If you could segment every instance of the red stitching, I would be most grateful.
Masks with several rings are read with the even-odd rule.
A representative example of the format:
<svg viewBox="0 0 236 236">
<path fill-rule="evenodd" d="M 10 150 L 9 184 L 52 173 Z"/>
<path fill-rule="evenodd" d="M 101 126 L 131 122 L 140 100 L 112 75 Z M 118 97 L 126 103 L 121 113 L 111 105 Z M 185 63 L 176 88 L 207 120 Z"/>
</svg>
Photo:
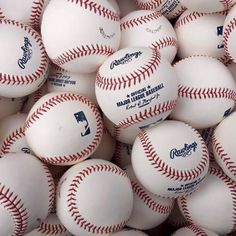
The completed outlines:
<svg viewBox="0 0 236 236">
<path fill-rule="evenodd" d="M 127 87 L 130 87 L 139 83 L 143 80 L 145 80 L 150 77 L 150 73 L 151 75 L 157 68 L 161 60 L 160 52 L 156 50 L 152 49 L 152 55 L 149 61 L 140 68 L 136 69 L 136 71 L 133 71 L 128 74 L 118 77 L 113 78 L 111 77 L 105 77 L 100 74 L 98 70 L 98 72 L 96 76 L 96 85 L 100 88 L 106 90 L 110 90 L 123 89 Z"/>
<path fill-rule="evenodd" d="M 215 133 L 214 133 L 212 137 L 212 145 L 218 156 L 222 161 L 227 169 L 236 177 L 236 166 L 234 162 L 233 162 L 231 157 L 226 153 L 224 149 L 220 143 L 217 139 Z"/>
<path fill-rule="evenodd" d="M 196 20 L 201 17 L 208 15 L 215 14 L 217 14 L 216 13 L 203 13 L 195 12 L 191 12 L 191 13 L 183 17 L 180 17 L 175 24 L 175 28 L 177 29 L 178 27 L 186 25 L 186 24 L 191 22 L 192 21 Z M 219 14 L 221 14 L 226 16 L 227 15 L 227 11 L 223 11 L 221 12 L 217 12 L 218 15 Z"/>
<path fill-rule="evenodd" d="M 16 195 L 12 192 L 11 193 L 10 189 L 0 183 L 0 203 L 4 208 L 8 210 L 12 217 L 13 217 L 15 225 L 15 229 L 13 233 L 12 232 L 12 236 L 23 236 L 26 230 L 28 222 L 28 218 L 26 209 L 23 204 L 21 199 Z"/>
<path fill-rule="evenodd" d="M 154 11 L 156 12 L 153 12 L 149 14 L 147 14 L 143 16 L 138 17 L 128 20 L 125 21 L 120 24 L 120 28 L 122 32 L 122 30 L 127 30 L 127 29 L 144 24 L 153 20 L 155 20 L 162 16 L 162 14 L 158 11 Z"/>
<path fill-rule="evenodd" d="M 135 0 L 135 2 L 138 6 L 140 8 L 146 10 L 152 10 L 157 8 L 160 7 L 163 2 L 163 0 L 146 0 L 146 2 L 143 2 L 142 0 L 142 2 L 138 0 Z"/>
<path fill-rule="evenodd" d="M 48 64 L 48 58 L 46 54 L 42 40 L 38 32 L 34 30 L 30 27 L 25 24 L 22 24 L 16 21 L 12 20 L 4 19 L 0 19 L 0 24 L 3 24 L 10 25 L 18 27 L 22 29 L 32 36 L 36 41 L 38 44 L 41 54 L 41 59 L 40 64 L 36 71 L 33 73 L 29 75 L 12 75 L 1 73 L 0 74 L 0 82 L 1 84 L 12 85 L 20 85 L 24 86 L 25 85 L 30 84 L 36 81 L 43 75 Z"/>
<path fill-rule="evenodd" d="M 126 128 L 130 126 L 139 122 L 141 122 L 149 118 L 154 117 L 162 113 L 173 110 L 173 109 L 176 105 L 176 100 L 170 100 L 172 101 L 167 101 L 149 108 L 144 110 L 145 111 L 140 111 L 132 116 L 129 117 L 119 122 L 116 126 L 116 128 Z"/>
<path fill-rule="evenodd" d="M 152 210 L 161 214 L 166 214 L 170 213 L 173 208 L 173 204 L 172 202 L 171 206 L 167 206 L 161 205 L 153 199 L 152 198 L 144 189 L 144 188 L 137 183 L 138 182 L 132 181 L 131 180 L 132 188 L 134 192 L 139 198 L 140 199 Z"/>
<path fill-rule="evenodd" d="M 222 4 L 224 8 L 224 10 L 226 10 L 230 9 L 233 4 L 233 0 L 221 0 L 218 2 L 222 3 Z"/>
<path fill-rule="evenodd" d="M 195 225 L 189 225 L 185 227 L 193 231 L 196 235 L 197 236 L 208 236 L 206 232 L 202 229 Z"/>
<path fill-rule="evenodd" d="M 61 224 L 51 224 L 47 222 L 45 223 L 41 223 L 40 227 L 38 229 L 37 227 L 37 232 L 41 232 L 40 233 L 52 235 L 53 234 L 61 234 L 67 232 L 67 229 Z"/>
<path fill-rule="evenodd" d="M 120 17 L 119 14 L 104 7 L 95 2 L 88 0 L 65 0 L 68 2 L 72 3 L 77 4 L 81 7 L 90 11 L 92 11 L 96 14 L 100 14 L 99 15 L 104 17 L 110 20 L 116 21 L 120 21 Z"/>
<path fill-rule="evenodd" d="M 34 29 L 38 31 L 40 27 L 40 20 L 42 13 L 45 1 L 46 0 L 34 0 L 32 4 L 33 4 L 32 7 L 30 17 L 30 24 Z"/>
<path fill-rule="evenodd" d="M 151 48 L 157 49 L 161 49 L 169 46 L 173 46 L 177 48 L 177 40 L 173 37 L 171 37 L 167 36 L 167 37 L 159 39 L 159 41 L 157 41 L 151 44 Z"/>
<path fill-rule="evenodd" d="M 193 222 L 192 218 L 191 220 L 191 215 L 188 209 L 187 199 L 185 197 L 181 197 L 180 199 L 179 197 L 179 203 L 181 207 L 182 212 L 184 216 L 184 217 L 186 220 L 188 224 L 192 224 Z"/>
<path fill-rule="evenodd" d="M 229 59 L 233 60 L 233 59 L 229 52 L 228 43 L 230 35 L 235 29 L 236 27 L 236 17 L 234 17 L 227 25 L 224 30 L 223 36 L 223 40 L 224 46 L 226 53 L 229 58 Z"/>
<path fill-rule="evenodd" d="M 85 56 L 94 55 L 94 54 L 99 55 L 103 55 L 108 56 L 112 55 L 115 51 L 111 47 L 104 45 L 94 44 L 96 45 L 83 45 L 80 47 L 76 47 L 68 50 L 64 52 L 60 55 L 53 59 L 51 59 L 53 63 L 59 66 L 60 66 L 69 62 L 75 59 Z"/>
<path fill-rule="evenodd" d="M 194 132 L 199 136 L 197 137 L 201 140 L 202 150 L 202 157 L 200 163 L 194 168 L 190 170 L 186 170 L 186 171 L 176 169 L 171 167 L 167 164 L 160 158 L 156 152 L 154 147 L 153 146 L 146 130 L 143 130 L 143 131 L 139 133 L 138 138 L 139 138 L 147 159 L 153 167 L 154 168 L 158 170 L 161 174 L 168 178 L 180 181 L 189 181 L 196 178 L 205 170 L 207 165 L 209 162 L 208 151 L 203 140 L 198 132 L 194 130 Z"/>
<path fill-rule="evenodd" d="M 197 99 L 216 98 L 224 98 L 229 99 L 236 100 L 236 93 L 234 90 L 226 88 L 193 88 L 182 85 L 179 85 L 178 88 L 178 93 L 179 97 L 183 97 L 191 99 Z"/>
<path fill-rule="evenodd" d="M 4 154 L 9 153 L 12 145 L 19 139 L 23 138 L 24 136 L 25 138 L 25 135 L 23 127 L 19 127 L 19 128 L 15 130 L 11 133 L 3 140 L 1 148 L 1 153 Z"/>
<path fill-rule="evenodd" d="M 86 98 L 77 94 L 69 93 L 62 93 L 64 94 L 57 95 L 47 100 L 28 117 L 25 123 L 24 130 L 26 133 L 26 130 L 30 128 L 37 120 L 52 108 L 57 105 L 66 101 L 80 101 L 84 103 L 90 107 L 94 113 L 96 118 L 97 126 L 97 132 L 91 144 L 87 147 L 77 153 L 65 156 L 45 157 L 40 157 L 40 159 L 50 164 L 59 164 L 71 162 L 79 160 L 85 156 L 89 156 L 90 154 L 94 149 L 100 141 L 103 131 L 103 125 L 101 117 L 97 107 Z"/>
<path fill-rule="evenodd" d="M 3 19 L 4 17 L 3 13 L 0 7 L 0 19 Z"/>
<path fill-rule="evenodd" d="M 46 175 L 49 191 L 49 202 L 48 211 L 48 215 L 50 214 L 54 206 L 55 200 L 56 195 L 55 186 L 54 180 L 50 171 L 49 170 L 49 169 L 45 163 L 42 163 L 43 168 L 45 172 L 45 177 Z"/>
<path fill-rule="evenodd" d="M 80 213 L 80 212 L 77 206 L 77 193 L 79 189 L 80 185 L 86 177 L 95 172 L 109 172 L 117 174 L 123 177 L 127 177 L 128 178 L 126 173 L 118 167 L 114 165 L 100 164 L 95 164 L 97 165 L 90 166 L 85 168 L 78 173 L 72 181 L 69 187 L 68 193 L 67 196 L 67 206 L 72 218 L 73 218 L 77 225 L 85 230 L 90 233 L 103 234 L 107 234 L 113 232 L 118 231 L 124 227 L 128 221 L 128 220 L 122 222 L 118 224 L 109 226 L 97 226 L 89 222 L 85 219 L 83 217 Z"/>
</svg>

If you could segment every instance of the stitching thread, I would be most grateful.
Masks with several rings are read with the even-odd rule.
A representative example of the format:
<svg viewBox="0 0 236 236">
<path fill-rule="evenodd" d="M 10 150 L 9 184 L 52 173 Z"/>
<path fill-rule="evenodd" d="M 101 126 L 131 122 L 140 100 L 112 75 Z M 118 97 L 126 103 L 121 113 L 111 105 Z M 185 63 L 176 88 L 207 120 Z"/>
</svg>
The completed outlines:
<svg viewBox="0 0 236 236">
<path fill-rule="evenodd" d="M 189 225 L 185 227 L 193 231 L 196 235 L 197 236 L 208 236 L 206 232 L 200 228 L 195 225 Z"/>
<path fill-rule="evenodd" d="M 157 41 L 151 44 L 151 48 L 157 49 L 161 49 L 169 46 L 173 46 L 177 48 L 177 40 L 173 37 L 171 37 L 167 36 L 167 37 L 159 39 L 159 41 Z"/>
<path fill-rule="evenodd" d="M 76 94 L 70 93 L 62 93 L 64 94 L 57 95 L 49 99 L 43 103 L 40 107 L 36 109 L 26 121 L 25 123 L 24 130 L 26 133 L 26 130 L 30 128 L 38 119 L 51 109 L 57 105 L 64 102 L 69 101 L 80 101 L 89 106 L 90 109 L 94 112 L 97 124 L 97 131 L 93 140 L 90 145 L 79 152 L 74 154 L 71 154 L 66 156 L 44 157 L 40 157 L 40 159 L 50 164 L 59 164 L 71 162 L 80 160 L 82 158 L 86 155 L 87 157 L 92 152 L 99 142 L 101 138 L 101 136 L 103 132 L 103 125 L 102 120 L 100 116 L 100 114 L 96 106 L 91 103 L 88 99 L 82 96 Z"/>
<path fill-rule="evenodd" d="M 220 143 L 217 139 L 215 133 L 214 133 L 212 137 L 212 145 L 218 156 L 222 161 L 226 167 L 230 172 L 231 173 L 236 177 L 236 168 L 235 164 L 230 157 L 225 151 L 221 144 Z"/>
<path fill-rule="evenodd" d="M 135 2 L 138 6 L 140 8 L 146 10 L 150 10 L 155 9 L 159 7 L 160 7 L 163 2 L 163 0 L 146 0 L 146 2 L 143 2 L 142 0 L 142 2 L 138 0 L 135 0 Z"/>
<path fill-rule="evenodd" d="M 155 117 L 156 116 L 162 113 L 164 113 L 173 109 L 176 105 L 176 100 L 172 100 L 170 101 L 166 101 L 162 103 L 149 108 L 144 110 L 145 111 L 140 111 L 132 116 L 129 117 L 121 121 L 116 125 L 116 129 L 121 128 L 126 128 L 130 126 L 139 122 L 141 122 L 149 118 Z"/>
<path fill-rule="evenodd" d="M 216 14 L 216 13 L 203 13 L 195 12 L 191 12 L 191 13 L 181 18 L 179 18 L 175 24 L 175 27 L 176 29 L 189 23 L 200 18 L 201 17 L 208 15 Z M 221 11 L 223 12 L 218 12 L 217 14 L 220 14 L 225 16 L 227 15 L 227 11 Z"/>
<path fill-rule="evenodd" d="M 40 20 L 42 13 L 45 0 L 34 0 L 32 4 L 33 4 L 32 7 L 30 17 L 30 24 L 34 29 L 38 31 L 40 28 Z"/>
<path fill-rule="evenodd" d="M 41 59 L 40 64 L 36 71 L 29 75 L 11 75 L 3 73 L 0 73 L 0 82 L 1 84 L 12 85 L 22 85 L 22 86 L 30 84 L 36 81 L 43 75 L 48 64 L 48 59 L 43 45 L 42 40 L 38 32 L 34 30 L 30 27 L 26 25 L 13 20 L 4 19 L 0 19 L 0 24 L 3 24 L 10 25 L 18 27 L 22 29 L 32 36 L 36 41 L 39 47 L 41 54 Z"/>
<path fill-rule="evenodd" d="M 121 20 L 119 14 L 104 7 L 95 2 L 88 0 L 66 0 L 67 2 L 77 4 L 81 7 L 82 7 L 87 10 L 92 11 L 96 14 L 97 14 L 106 18 L 110 20 L 117 21 Z"/>
<path fill-rule="evenodd" d="M 229 99 L 236 100 L 236 93 L 234 90 L 226 88 L 193 88 L 182 85 L 179 85 L 178 88 L 178 94 L 181 98 L 182 97 L 193 99 L 197 99 L 216 98 L 224 98 Z"/>
<path fill-rule="evenodd" d="M 15 130 L 4 139 L 1 146 L 1 153 L 4 154 L 9 153 L 12 146 L 17 140 L 22 138 L 26 136 L 25 135 L 23 127 L 19 127 L 19 128 Z"/>
<path fill-rule="evenodd" d="M 179 170 L 171 167 L 160 158 L 156 152 L 154 147 L 153 146 L 146 130 L 141 131 L 138 136 L 139 138 L 147 159 L 153 167 L 154 168 L 158 170 L 161 174 L 168 178 L 180 181 L 189 181 L 198 177 L 205 169 L 209 161 L 208 152 L 203 140 L 199 134 L 194 130 L 196 134 L 197 134 L 201 141 L 202 149 L 202 157 L 200 163 L 194 168 L 190 170 Z"/>
<path fill-rule="evenodd" d="M 78 173 L 72 181 L 69 187 L 68 193 L 67 196 L 67 204 L 68 210 L 71 216 L 79 227 L 83 228 L 85 230 L 90 233 L 102 234 L 106 234 L 117 231 L 124 227 L 128 221 L 128 220 L 122 222 L 118 224 L 109 226 L 97 226 L 89 222 L 85 219 L 84 219 L 79 210 L 77 206 L 77 196 L 76 196 L 80 186 L 85 178 L 95 172 L 110 172 L 116 174 L 117 174 L 123 177 L 127 177 L 127 174 L 118 167 L 104 164 L 95 164 L 97 165 L 90 166 L 85 168 Z"/>
<path fill-rule="evenodd" d="M 16 195 L 14 195 L 14 193 L 10 191 L 10 189 L 0 183 L 0 203 L 4 208 L 8 210 L 9 214 L 10 213 L 14 220 L 15 225 L 15 229 L 13 233 L 12 232 L 12 236 L 23 236 L 26 230 L 28 222 L 28 217 L 26 209 L 23 204 L 21 199 Z"/>
<path fill-rule="evenodd" d="M 170 213 L 173 207 L 173 204 L 170 205 L 172 206 L 166 206 L 162 205 L 157 202 L 150 196 L 148 194 L 144 189 L 144 188 L 137 183 L 138 182 L 132 181 L 131 180 L 132 188 L 134 192 L 139 198 L 141 200 L 147 205 L 147 207 L 154 211 L 159 213 L 162 214 L 166 214 Z"/>
<path fill-rule="evenodd" d="M 45 234 L 50 234 L 48 235 L 55 234 L 61 234 L 67 232 L 67 229 L 61 224 L 51 224 L 47 222 L 48 223 L 41 223 L 40 227 L 37 229 L 37 233 L 38 232 Z"/>
<path fill-rule="evenodd" d="M 159 11 L 155 11 L 155 12 L 142 16 L 138 17 L 128 20 L 125 21 L 120 24 L 120 27 L 121 31 L 124 30 L 126 30 L 130 28 L 144 24 L 153 20 L 155 20 L 162 16 L 162 15 Z"/>
<path fill-rule="evenodd" d="M 107 90 L 125 89 L 126 87 L 130 87 L 139 83 L 143 80 L 146 80 L 157 68 L 161 60 L 160 52 L 156 51 L 157 50 L 152 50 L 152 55 L 149 61 L 144 65 L 134 71 L 122 76 L 116 77 L 115 78 L 109 77 L 105 77 L 100 74 L 98 70 L 98 72 L 96 76 L 96 81 L 95 81 L 97 86 L 102 89 Z"/>
<path fill-rule="evenodd" d="M 230 55 L 228 46 L 230 35 L 231 37 L 231 34 L 234 30 L 236 26 L 236 17 L 234 17 L 227 25 L 224 30 L 223 37 L 223 41 L 225 50 L 228 57 L 232 60 L 233 60 L 232 56 Z"/>
<path fill-rule="evenodd" d="M 59 66 L 60 66 L 80 57 L 94 55 L 94 54 L 99 55 L 109 56 L 113 54 L 115 51 L 111 47 L 104 45 L 94 44 L 96 45 L 84 45 L 70 49 L 64 52 L 55 58 L 53 59 L 51 59 L 53 63 Z"/>
<path fill-rule="evenodd" d="M 224 10 L 226 10 L 230 9 L 233 3 L 233 0 L 221 0 L 218 2 L 222 3 L 222 4 L 224 8 Z"/>
</svg>

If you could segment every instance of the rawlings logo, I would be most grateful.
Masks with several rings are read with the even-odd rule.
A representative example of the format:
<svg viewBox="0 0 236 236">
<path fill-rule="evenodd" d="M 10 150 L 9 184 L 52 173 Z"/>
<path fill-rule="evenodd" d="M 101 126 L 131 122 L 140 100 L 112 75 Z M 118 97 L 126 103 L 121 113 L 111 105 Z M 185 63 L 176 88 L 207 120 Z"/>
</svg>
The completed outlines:
<svg viewBox="0 0 236 236">
<path fill-rule="evenodd" d="M 192 152 L 195 152 L 197 147 L 197 143 L 195 142 L 191 143 L 193 144 L 184 144 L 184 147 L 180 149 L 177 149 L 175 148 L 170 151 L 170 158 L 173 159 L 176 157 L 186 157 L 192 154 Z"/>
<path fill-rule="evenodd" d="M 126 53 L 125 56 L 120 59 L 112 61 L 110 65 L 110 68 L 111 70 L 115 68 L 114 67 L 119 65 L 128 63 L 134 59 L 132 58 L 137 58 L 144 52 L 138 51 L 131 53 Z"/>
<path fill-rule="evenodd" d="M 31 59 L 32 55 L 32 50 L 31 48 L 32 46 L 28 38 L 26 37 L 24 37 L 24 44 L 21 48 L 23 52 L 23 54 L 22 59 L 21 57 L 18 61 L 18 64 L 21 69 L 25 69 L 25 66 L 30 59 Z"/>
</svg>

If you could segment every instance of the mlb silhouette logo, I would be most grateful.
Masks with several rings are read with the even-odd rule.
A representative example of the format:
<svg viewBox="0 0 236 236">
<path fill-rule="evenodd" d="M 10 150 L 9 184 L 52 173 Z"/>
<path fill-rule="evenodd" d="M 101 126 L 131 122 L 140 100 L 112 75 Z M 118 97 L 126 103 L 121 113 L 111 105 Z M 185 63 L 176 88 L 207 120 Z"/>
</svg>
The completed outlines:
<svg viewBox="0 0 236 236">
<path fill-rule="evenodd" d="M 81 136 L 83 136 L 81 137 L 89 135 L 91 133 L 89 125 L 86 117 L 83 111 L 80 111 L 74 114 L 74 115 L 76 119 L 77 123 L 83 126 L 84 132 L 81 132 Z"/>
</svg>

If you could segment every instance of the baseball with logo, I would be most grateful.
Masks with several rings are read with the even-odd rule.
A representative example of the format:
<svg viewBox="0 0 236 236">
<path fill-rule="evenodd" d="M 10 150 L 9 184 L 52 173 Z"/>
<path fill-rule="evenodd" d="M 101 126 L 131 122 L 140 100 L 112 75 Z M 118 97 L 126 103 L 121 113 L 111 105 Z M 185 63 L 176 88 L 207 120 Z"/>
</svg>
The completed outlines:
<svg viewBox="0 0 236 236">
<path fill-rule="evenodd" d="M 134 172 L 137 178 L 144 187 L 149 191 L 157 195 L 164 197 L 176 198 L 182 196 L 188 195 L 200 187 L 207 173 L 209 165 L 209 160 L 208 151 L 205 142 L 196 130 L 183 122 L 171 120 L 167 120 L 155 126 L 145 129 L 140 132 L 133 145 L 131 157 L 131 160 Z"/>
</svg>

